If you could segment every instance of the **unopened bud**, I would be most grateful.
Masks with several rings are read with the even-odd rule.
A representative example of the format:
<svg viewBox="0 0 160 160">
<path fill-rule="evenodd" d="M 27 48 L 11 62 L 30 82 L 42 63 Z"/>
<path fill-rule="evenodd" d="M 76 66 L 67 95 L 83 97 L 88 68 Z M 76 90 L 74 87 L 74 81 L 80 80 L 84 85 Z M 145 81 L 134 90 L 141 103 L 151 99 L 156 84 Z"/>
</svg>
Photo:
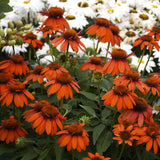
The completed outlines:
<svg viewBox="0 0 160 160">
<path fill-rule="evenodd" d="M 14 24 L 12 22 L 8 22 L 8 28 L 9 28 L 13 29 L 14 28 Z"/>
<path fill-rule="evenodd" d="M 5 40 L 1 40 L 0 42 L 0 46 L 2 46 L 6 44 Z"/>
<path fill-rule="evenodd" d="M 132 58 L 130 57 L 128 57 L 127 60 L 129 64 L 132 62 Z"/>
<path fill-rule="evenodd" d="M 90 125 L 91 121 L 90 123 L 90 117 L 88 117 L 85 115 L 83 116 L 79 119 L 80 124 L 81 123 L 85 123 L 86 126 Z"/>
<path fill-rule="evenodd" d="M 16 44 L 16 40 L 10 40 L 7 42 L 9 46 L 12 46 Z"/>
<path fill-rule="evenodd" d="M 23 25 L 23 23 L 20 19 L 18 22 L 17 20 L 16 26 L 18 29 L 22 27 Z"/>
<path fill-rule="evenodd" d="M 28 30 L 31 29 L 31 25 L 27 24 L 24 26 L 24 30 Z"/>
<path fill-rule="evenodd" d="M 0 29 L 0 35 L 1 37 L 5 37 L 5 33 L 3 29 Z"/>
<path fill-rule="evenodd" d="M 17 146 L 21 148 L 25 147 L 26 145 L 26 138 L 22 137 L 18 137 L 20 138 L 17 138 L 16 143 Z"/>
<path fill-rule="evenodd" d="M 136 71 L 137 70 L 137 66 L 135 65 L 131 65 L 131 69 Z"/>
<path fill-rule="evenodd" d="M 18 45 L 22 45 L 24 42 L 22 38 L 18 36 L 17 35 L 16 44 Z"/>
<path fill-rule="evenodd" d="M 103 75 L 102 76 L 102 72 L 98 71 L 97 71 L 95 72 L 94 73 L 94 78 L 97 80 L 101 80 Z"/>
<path fill-rule="evenodd" d="M 6 31 L 8 36 L 10 36 L 12 33 L 12 29 L 10 28 L 9 27 Z"/>
</svg>

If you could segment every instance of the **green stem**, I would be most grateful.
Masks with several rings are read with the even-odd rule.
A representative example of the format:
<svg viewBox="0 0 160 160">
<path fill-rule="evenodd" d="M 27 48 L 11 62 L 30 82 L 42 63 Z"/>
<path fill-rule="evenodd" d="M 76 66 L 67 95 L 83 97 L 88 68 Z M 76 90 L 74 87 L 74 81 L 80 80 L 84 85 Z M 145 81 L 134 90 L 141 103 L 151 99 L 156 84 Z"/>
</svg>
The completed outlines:
<svg viewBox="0 0 160 160">
<path fill-rule="evenodd" d="M 123 143 L 120 154 L 118 158 L 118 160 L 121 160 L 125 146 L 125 143 Z"/>
<path fill-rule="evenodd" d="M 100 40 L 99 42 L 99 38 L 95 49 L 94 56 L 98 55 L 97 54 L 98 47 Z"/>
<path fill-rule="evenodd" d="M 147 61 L 145 65 L 144 69 L 142 73 L 142 77 L 144 74 L 149 61 L 152 54 L 152 52 L 151 50 Z"/>
<path fill-rule="evenodd" d="M 64 67 L 66 68 L 67 63 L 68 59 L 68 54 L 69 46 L 68 44 L 67 49 L 65 55 L 65 59 L 66 57 Z"/>
<path fill-rule="evenodd" d="M 40 61 L 37 55 L 34 47 L 33 48 L 34 52 L 38 65 L 40 65 Z"/>
<path fill-rule="evenodd" d="M 144 154 L 143 160 L 146 160 L 147 154 L 149 152 L 145 151 L 145 156 Z"/>
<path fill-rule="evenodd" d="M 32 69 L 31 64 L 31 53 L 32 55 L 31 50 L 31 46 L 29 46 L 29 68 Z"/>
<path fill-rule="evenodd" d="M 17 118 L 20 125 L 20 111 L 18 107 L 17 108 Z"/>
<path fill-rule="evenodd" d="M 72 160 L 74 160 L 74 150 L 72 148 Z"/>
<path fill-rule="evenodd" d="M 50 43 L 50 38 L 48 34 L 48 40 L 49 48 L 49 52 L 52 58 L 53 63 L 54 61 L 54 59 L 52 51 L 52 47 Z"/>
<path fill-rule="evenodd" d="M 50 143 L 50 135 L 47 135 L 47 146 L 49 149 Z"/>
<path fill-rule="evenodd" d="M 43 98 L 43 84 L 41 84 L 41 90 L 42 100 Z"/>
<path fill-rule="evenodd" d="M 140 61 L 137 67 L 137 72 L 141 63 L 145 52 L 145 48 L 144 48 L 142 53 Z"/>
<path fill-rule="evenodd" d="M 105 62 L 107 62 L 108 52 L 110 46 L 110 42 L 108 42 L 107 51 L 105 59 Z"/>
<path fill-rule="evenodd" d="M 111 130 L 112 128 L 113 124 L 114 126 L 115 118 L 117 113 L 117 109 L 115 109 L 112 121 Z"/>
<path fill-rule="evenodd" d="M 61 100 L 60 112 L 62 115 L 63 105 L 63 97 Z"/>
<path fill-rule="evenodd" d="M 90 88 L 92 78 L 93 72 L 92 70 L 91 73 L 91 74 L 89 78 L 89 82 L 87 88 L 86 86 L 86 90 L 87 92 Z"/>
<path fill-rule="evenodd" d="M 101 97 L 100 94 L 100 80 L 98 80 L 97 83 L 97 92 L 99 97 L 99 101 L 100 113 L 102 112 Z"/>
</svg>

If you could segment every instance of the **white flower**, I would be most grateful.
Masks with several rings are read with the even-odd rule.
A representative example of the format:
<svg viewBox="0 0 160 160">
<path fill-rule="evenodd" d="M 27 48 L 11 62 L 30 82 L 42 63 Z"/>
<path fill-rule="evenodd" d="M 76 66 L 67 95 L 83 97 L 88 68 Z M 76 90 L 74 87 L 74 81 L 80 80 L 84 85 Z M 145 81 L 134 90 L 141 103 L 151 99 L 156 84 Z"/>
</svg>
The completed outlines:
<svg viewBox="0 0 160 160">
<path fill-rule="evenodd" d="M 22 16 L 18 15 L 13 9 L 13 11 L 5 13 L 5 17 L 0 20 L 0 28 L 3 27 L 8 27 L 8 22 L 15 22 L 15 23 L 22 18 L 20 17 Z"/>
<path fill-rule="evenodd" d="M 43 49 L 38 49 L 36 53 L 38 58 L 40 59 L 40 63 L 43 64 L 44 64 L 48 65 L 49 63 L 54 61 L 55 60 L 54 56 L 52 57 L 50 53 L 48 52 L 50 52 L 49 49 L 49 45 L 46 43 L 45 42 L 42 48 Z"/>
<path fill-rule="evenodd" d="M 44 4 L 42 0 L 10 0 L 10 6 L 14 7 L 13 8 L 20 17 L 21 15 L 21 18 L 25 18 L 25 20 L 29 22 L 29 20 L 31 21 L 35 18 L 35 14 L 43 9 L 41 8 L 44 8 Z"/>
<path fill-rule="evenodd" d="M 30 46 L 26 43 L 25 43 L 21 45 L 8 46 L 10 45 L 6 46 L 5 45 L 2 49 L 2 52 L 5 52 L 11 55 L 13 55 L 13 52 L 15 54 L 19 54 L 20 52 L 24 53 L 22 52 L 27 52 L 27 47 Z"/>
<path fill-rule="evenodd" d="M 123 42 L 127 44 L 133 44 L 135 40 L 139 37 L 139 32 L 141 31 L 132 29 L 128 29 L 124 28 L 126 29 L 121 30 L 119 34 L 123 39 Z"/>
<path fill-rule="evenodd" d="M 158 114 L 160 110 L 160 97 L 157 102 L 154 104 L 152 112 L 154 114 Z"/>
<path fill-rule="evenodd" d="M 85 27 L 88 23 L 88 22 L 84 16 L 73 15 L 71 12 L 71 14 L 69 13 L 65 13 L 65 17 L 70 26 L 70 28 L 80 29 L 84 29 L 82 28 Z"/>
<path fill-rule="evenodd" d="M 156 67 L 154 60 L 153 62 L 153 57 L 151 57 L 146 68 L 146 71 L 149 73 L 153 71 L 152 67 Z M 145 55 L 145 57 L 144 55 L 141 63 L 138 69 L 138 73 L 139 72 L 143 71 L 148 59 L 148 55 Z M 131 65 L 139 66 L 138 65 L 140 61 L 140 58 L 139 58 L 134 55 L 131 57 L 132 59 Z"/>
<path fill-rule="evenodd" d="M 132 13 L 128 16 L 130 16 L 130 21 L 134 22 L 133 23 L 134 28 L 141 28 L 139 27 L 146 28 L 152 28 L 156 23 L 156 18 L 152 13 L 152 15 L 144 11 L 136 10 L 139 12 L 135 13 Z"/>
</svg>

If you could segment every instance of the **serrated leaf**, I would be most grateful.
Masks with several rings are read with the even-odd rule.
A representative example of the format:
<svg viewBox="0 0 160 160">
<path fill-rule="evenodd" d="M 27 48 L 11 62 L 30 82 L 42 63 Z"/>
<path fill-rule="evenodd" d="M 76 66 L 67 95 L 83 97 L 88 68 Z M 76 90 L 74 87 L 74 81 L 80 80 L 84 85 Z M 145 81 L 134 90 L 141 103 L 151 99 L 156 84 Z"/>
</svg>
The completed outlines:
<svg viewBox="0 0 160 160">
<path fill-rule="evenodd" d="M 32 150 L 28 152 L 24 154 L 24 155 L 21 160 L 32 160 L 38 156 L 36 152 Z"/>
<path fill-rule="evenodd" d="M 95 110 L 94 110 L 89 106 L 85 106 L 81 105 L 79 106 L 86 110 L 86 112 L 95 117 L 96 117 L 96 113 Z"/>
<path fill-rule="evenodd" d="M 104 131 L 103 132 L 100 136 L 97 142 L 96 147 L 97 151 L 99 154 L 103 154 L 103 152 L 105 152 L 110 146 L 113 141 L 112 136 L 112 132 L 108 131 L 109 132 Z"/>
<path fill-rule="evenodd" d="M 103 131 L 105 129 L 105 125 L 103 124 L 101 124 L 97 126 L 93 129 L 93 144 L 95 145 L 97 141 L 97 139 L 98 139 L 100 135 Z"/>
<path fill-rule="evenodd" d="M 89 92 L 83 91 L 78 92 L 83 95 L 87 98 L 93 101 L 94 99 L 94 102 L 97 98 L 96 99 L 97 95 L 94 94 Z"/>
</svg>

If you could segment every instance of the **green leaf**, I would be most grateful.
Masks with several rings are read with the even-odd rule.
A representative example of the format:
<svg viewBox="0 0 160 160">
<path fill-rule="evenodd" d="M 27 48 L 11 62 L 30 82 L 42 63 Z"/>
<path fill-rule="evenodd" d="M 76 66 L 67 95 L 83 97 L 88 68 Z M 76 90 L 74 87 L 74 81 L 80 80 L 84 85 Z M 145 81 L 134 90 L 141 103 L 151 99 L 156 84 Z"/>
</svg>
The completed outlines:
<svg viewBox="0 0 160 160">
<path fill-rule="evenodd" d="M 89 106 L 85 106 L 81 105 L 79 106 L 86 110 L 86 112 L 95 117 L 96 117 L 96 113 L 95 110 L 94 110 Z"/>
<path fill-rule="evenodd" d="M 54 136 L 53 138 L 55 143 L 54 144 L 54 148 L 56 159 L 57 160 L 62 160 L 62 156 L 65 154 L 63 153 L 65 148 L 64 147 L 60 147 L 58 143 L 57 144 L 58 136 Z"/>
<path fill-rule="evenodd" d="M 103 152 L 105 152 L 110 146 L 113 141 L 112 136 L 112 132 L 108 131 L 108 133 L 105 129 L 102 134 L 100 136 L 97 142 L 96 147 L 97 151 L 99 154 L 103 154 Z"/>
<path fill-rule="evenodd" d="M 15 151 L 16 149 L 12 146 L 11 146 L 4 144 L 5 145 L 1 144 L 0 147 L 0 155 L 2 155 L 6 153 L 11 153 Z"/>
<path fill-rule="evenodd" d="M 11 6 L 10 8 L 9 4 L 8 6 L 9 0 L 0 0 L 0 7 L 1 5 L 0 14 L 0 18 L 4 17 L 4 13 L 6 12 L 9 12 L 13 10 Z"/>
<path fill-rule="evenodd" d="M 111 115 L 111 110 L 107 107 L 105 107 L 101 114 L 102 116 L 102 120 L 106 119 L 107 117 Z"/>
<path fill-rule="evenodd" d="M 47 156 L 50 150 L 51 149 L 46 148 L 48 149 L 46 149 L 42 152 L 40 154 L 38 158 L 38 160 L 45 160 L 45 159 Z"/>
<path fill-rule="evenodd" d="M 31 150 L 26 153 L 24 155 L 21 160 L 32 160 L 38 156 L 36 152 L 33 150 Z"/>
<path fill-rule="evenodd" d="M 93 101 L 93 100 L 96 101 L 97 99 L 97 95 L 94 94 L 89 92 L 83 91 L 78 92 L 83 95 L 87 98 Z"/>
<path fill-rule="evenodd" d="M 98 139 L 100 135 L 103 131 L 105 129 L 105 125 L 103 124 L 101 124 L 97 126 L 93 129 L 93 144 L 95 145 L 97 141 L 97 139 Z"/>
<path fill-rule="evenodd" d="M 62 116 L 65 116 L 72 111 L 72 106 L 68 105 L 69 104 L 64 104 L 63 107 L 63 109 L 67 110 L 66 111 L 64 115 Z"/>
</svg>

